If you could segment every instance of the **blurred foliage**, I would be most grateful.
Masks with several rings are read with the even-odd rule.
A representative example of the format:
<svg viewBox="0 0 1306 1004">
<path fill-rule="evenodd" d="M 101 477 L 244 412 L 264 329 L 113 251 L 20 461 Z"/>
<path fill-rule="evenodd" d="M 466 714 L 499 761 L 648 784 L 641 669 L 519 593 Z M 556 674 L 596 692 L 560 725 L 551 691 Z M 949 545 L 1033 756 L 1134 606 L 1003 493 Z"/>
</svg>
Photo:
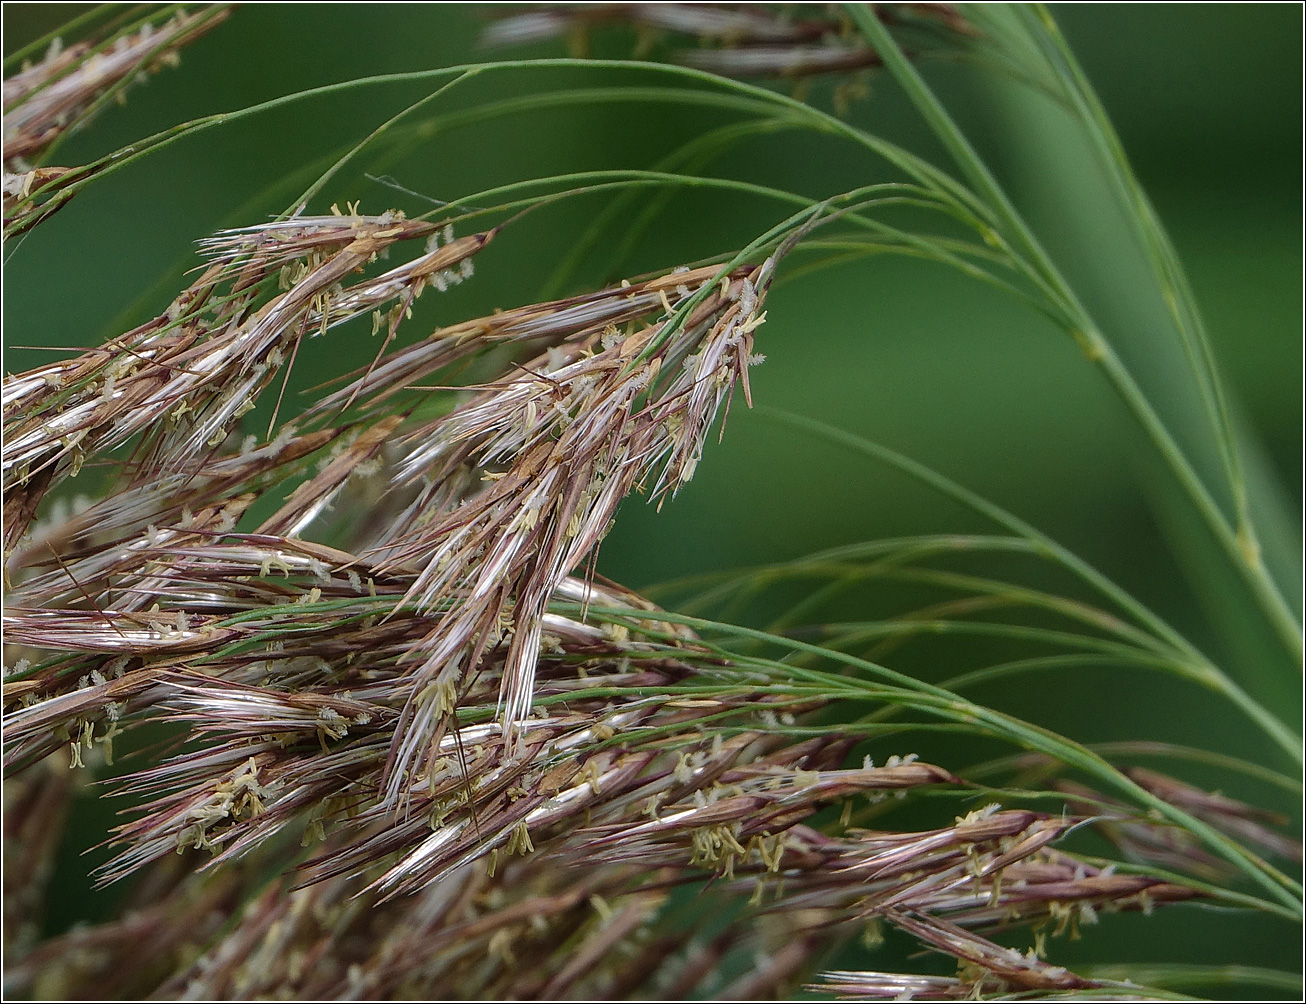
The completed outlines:
<svg viewBox="0 0 1306 1004">
<path fill-rule="evenodd" d="M 1111 391 L 1070 340 L 1019 304 L 938 266 L 882 256 L 780 282 L 757 344 L 769 359 L 752 377 L 755 400 L 847 428 L 923 461 L 1004 505 L 1097 565 L 1203 648 L 1222 655 L 1205 599 L 1194 594 L 1171 544 L 1182 531 L 1158 522 L 1146 451 Z M 1073 5 L 1052 8 L 1104 102 L 1187 267 L 1256 464 L 1297 521 L 1301 504 L 1301 15 L 1298 5 Z M 101 182 L 5 254 L 5 370 L 26 370 L 50 354 L 16 347 L 91 345 L 161 310 L 194 258 L 193 241 L 221 227 L 249 224 L 281 209 L 336 155 L 425 91 L 421 85 L 392 84 L 298 105 L 190 138 Z M 911 533 L 988 530 L 973 516 L 900 477 L 735 404 L 721 447 L 710 448 L 694 484 L 660 512 L 629 499 L 599 559 L 601 571 L 636 588 L 697 573 L 780 560 L 841 543 Z M 183 55 L 181 68 L 156 77 L 63 146 L 57 162 L 76 163 L 177 122 L 341 79 L 478 60 L 476 15 L 462 5 L 278 5 L 249 5 Z M 646 168 L 720 120 L 710 109 L 614 103 L 537 111 L 419 137 L 413 147 L 363 158 L 361 168 L 443 201 L 520 177 L 609 167 Z M 1121 671 L 1097 671 L 1016 692 L 973 694 L 1085 741 L 1147 738 L 1197 744 L 1268 763 L 1265 741 L 1215 696 Z M 1071 271 L 1092 259 L 1093 206 L 1068 206 L 1039 170 L 1065 150 L 1022 151 L 1019 132 L 1029 125 L 1011 89 L 970 66 L 937 63 L 924 70 Z M 1057 961 L 1229 961 L 1294 968 L 1299 933 L 1267 917 L 1176 910 L 1167 924 L 1124 915 L 1057 952 Z M 475 281 L 422 303 L 413 331 L 533 300 L 605 198 L 571 200 L 522 220 L 480 257 Z M 576 289 L 738 248 L 788 211 L 738 197 L 676 193 L 624 263 L 604 259 L 622 233 L 612 232 L 571 283 Z M 753 138 L 705 169 L 818 196 L 867 182 L 877 169 L 861 151 L 804 133 Z M 852 122 L 931 156 L 939 151 L 902 95 L 887 77 L 871 77 L 871 95 L 848 110 Z M 558 85 L 629 81 L 629 75 L 556 71 L 481 76 L 434 105 L 431 115 Z M 290 385 L 292 394 L 369 360 L 375 349 L 360 324 L 305 347 Z M 1003 654 L 956 642 L 901 653 L 894 666 L 938 681 Z M 327 202 L 361 199 L 366 212 L 396 206 L 416 215 L 429 205 L 350 171 L 332 185 Z M 6 52 L 74 12 L 69 5 L 6 4 Z M 910 609 L 911 597 L 882 588 L 849 595 L 831 617 L 870 607 Z M 594 54 L 629 56 L 635 37 L 615 28 L 591 39 Z M 49 923 L 56 929 L 103 908 L 78 898 Z M 1249 787 L 1236 796 L 1296 813 L 1281 793 Z M 98 836 L 97 810 L 83 802 L 71 829 Z M 1138 359 L 1152 390 L 1164 397 L 1168 370 Z M 1288 527 L 1287 578 L 1296 585 L 1296 526 Z M 87 866 L 69 847 L 70 891 Z M 1097 294 L 1109 304 L 1111 276 L 1100 275 Z M 828 85 L 807 97 L 830 108 Z M 522 55 L 560 55 L 559 44 Z M 761 623 L 765 609 L 740 614 Z"/>
</svg>

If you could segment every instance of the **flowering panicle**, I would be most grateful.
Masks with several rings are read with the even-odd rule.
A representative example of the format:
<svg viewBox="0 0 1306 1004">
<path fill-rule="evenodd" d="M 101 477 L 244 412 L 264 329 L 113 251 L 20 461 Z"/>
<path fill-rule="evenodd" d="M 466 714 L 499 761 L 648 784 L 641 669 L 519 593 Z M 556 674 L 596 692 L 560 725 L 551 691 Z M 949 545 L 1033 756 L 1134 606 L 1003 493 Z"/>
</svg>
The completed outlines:
<svg viewBox="0 0 1306 1004">
<path fill-rule="evenodd" d="M 1023 810 L 994 811 L 996 806 L 959 818 L 952 827 L 917 833 L 853 832 L 837 839 L 804 829 L 792 840 L 796 865 L 805 876 L 788 884 L 793 905 L 832 907 L 864 916 L 880 916 L 891 910 L 940 915 L 965 926 L 992 929 L 1018 922 L 1044 924 L 1059 935 L 1073 925 L 1094 923 L 1099 911 L 1149 910 L 1157 903 L 1188 899 L 1198 894 L 1192 888 L 1138 873 L 1117 875 L 1111 867 L 1097 867 L 1049 847 L 1079 821 L 1076 817 L 1052 817 Z M 839 876 L 858 878 L 858 883 L 838 882 Z"/>
<path fill-rule="evenodd" d="M 336 428 L 298 435 L 291 432 L 265 444 L 247 443 L 249 448 L 235 453 L 219 455 L 186 472 L 137 482 L 71 513 L 55 514 L 33 526 L 17 548 L 10 553 L 6 568 L 11 581 L 21 581 L 16 589 L 23 605 L 50 604 L 73 587 L 66 573 L 55 577 L 45 587 L 21 571 L 54 564 L 52 553 L 70 563 L 92 557 L 90 551 L 106 552 L 141 535 L 150 525 L 157 528 L 184 522 L 191 503 L 226 504 L 280 481 L 294 473 L 300 461 L 332 442 L 341 432 Z M 79 582 L 88 583 L 86 576 L 95 574 L 79 567 L 73 569 Z"/>
<path fill-rule="evenodd" d="M 924 945 L 961 960 L 963 975 L 956 978 L 904 977 L 890 974 L 840 972 L 827 975 L 827 984 L 819 989 L 834 990 L 845 999 L 900 999 L 904 993 L 921 993 L 924 999 L 975 999 L 986 993 L 997 994 L 1062 991 L 1069 992 L 1100 989 L 1104 984 L 1042 961 L 1032 952 L 1024 953 L 998 945 L 955 924 L 932 917 L 891 912 L 887 918 L 897 927 L 919 939 Z"/>
<path fill-rule="evenodd" d="M 949 772 L 929 764 L 913 763 L 857 770 L 816 770 L 763 761 L 732 769 L 710 779 L 701 777 L 694 760 L 707 761 L 701 753 L 678 764 L 678 772 L 695 781 L 690 799 L 661 801 L 653 819 L 633 827 L 623 826 L 594 840 L 595 853 L 604 860 L 675 864 L 684 856 L 680 846 L 688 835 L 695 843 L 695 863 L 723 864 L 733 873 L 736 857 L 753 848 L 759 852 L 758 862 L 769 872 L 779 871 L 786 842 L 775 837 L 811 814 L 818 805 L 862 796 L 879 797 L 876 793 L 901 790 L 930 784 L 958 782 Z M 719 845 L 724 853 L 715 853 L 701 844 L 704 838 Z M 784 753 L 806 752 L 800 747 Z"/>
<path fill-rule="evenodd" d="M 477 670 L 485 653 L 506 638 L 507 652 L 501 695 L 504 722 L 510 734 L 529 712 L 545 612 L 558 585 L 596 549 L 622 499 L 636 486 L 669 493 L 692 477 L 708 430 L 738 379 L 746 385 L 754 331 L 763 318 L 759 308 L 773 265 L 769 262 L 747 274 L 712 286 L 692 275 L 707 295 L 676 330 L 673 307 L 663 287 L 655 287 L 667 309 L 662 322 L 623 334 L 611 326 L 550 350 L 489 386 L 450 414 L 407 435 L 397 481 L 427 480 L 409 525 L 365 554 L 384 571 L 413 570 L 417 576 L 407 598 L 421 610 L 449 609 L 449 613 L 413 653 L 418 659 L 410 701 L 389 771 L 388 794 L 396 803 L 405 789 L 405 772 L 420 768 L 421 752 L 451 709 L 450 699 Z M 469 495 L 451 496 L 444 490 L 448 478 L 466 468 L 483 471 L 488 484 Z M 692 295 L 682 280 L 683 299 Z"/>
<path fill-rule="evenodd" d="M 1170 996 L 1149 996 L 1133 986 L 1102 980 L 1086 980 L 1057 967 L 1046 966 L 1025 958 L 1022 962 L 1004 960 L 990 948 L 987 953 L 1017 978 L 1007 982 L 981 966 L 971 965 L 964 977 L 925 976 L 869 971 L 835 971 L 823 974 L 823 982 L 809 988 L 832 994 L 839 1000 L 984 1000 L 986 994 L 996 994 L 1002 1000 L 1011 986 L 1037 985 L 1039 989 L 1022 991 L 1022 998 L 1141 1002 L 1173 1000 Z M 1092 990 L 1091 999 L 1084 994 L 1084 990 Z"/>
<path fill-rule="evenodd" d="M 663 297 L 678 296 L 677 287 L 696 288 L 715 278 L 721 269 L 713 266 L 690 270 L 685 269 L 639 282 L 633 282 L 567 298 L 499 311 L 491 315 L 439 328 L 430 337 L 387 355 L 362 376 L 311 405 L 308 415 L 327 415 L 355 401 L 366 402 L 369 408 L 378 408 L 394 395 L 408 389 L 426 377 L 472 354 L 494 345 L 556 346 L 566 342 L 584 342 L 600 335 L 610 326 L 617 327 L 637 321 L 663 308 Z"/>
<path fill-rule="evenodd" d="M 1128 767 L 1123 772 L 1132 780 L 1165 801 L 1187 811 L 1223 832 L 1284 859 L 1301 863 L 1303 856 L 1302 844 L 1269 827 L 1286 827 L 1290 821 L 1280 814 L 1258 808 L 1219 792 L 1210 792 L 1178 780 L 1160 772 L 1140 767 Z"/>
<path fill-rule="evenodd" d="M 938 4 L 611 4 L 539 4 L 495 11 L 485 41 L 502 45 L 565 37 L 579 50 L 592 26 L 633 23 L 642 49 L 681 61 L 682 97 L 724 123 L 663 158 L 664 172 L 561 174 L 466 195 L 421 218 L 303 200 L 288 216 L 220 231 L 197 242 L 201 263 L 157 317 L 94 347 L 2 380 L 3 562 L 4 974 L 6 994 L 37 999 L 761 999 L 790 997 L 805 984 L 848 999 L 1127 998 L 1148 990 L 1059 966 L 1051 953 L 1109 915 L 1191 901 L 1286 913 L 1300 891 L 1265 855 L 1302 860 L 1280 817 L 1132 763 L 1131 756 L 1177 756 L 1291 785 L 1268 770 L 1161 744 L 1083 746 L 954 692 L 1024 670 L 1090 663 L 1158 666 L 1224 688 L 1223 675 L 1122 591 L 1102 590 L 1123 612 L 927 564 L 965 554 L 1053 557 L 1095 589 L 1103 580 L 1013 518 L 918 468 L 908 470 L 995 518 L 1016 536 L 942 535 L 871 541 L 726 577 L 695 596 L 694 611 L 730 605 L 728 620 L 779 615 L 766 631 L 670 612 L 598 573 L 598 552 L 624 500 L 637 493 L 662 506 L 694 477 L 714 428 L 724 429 L 736 390 L 753 406 L 749 375 L 777 270 L 800 243 L 827 262 L 885 249 L 925 254 L 1073 315 L 1082 312 L 1030 240 L 982 168 L 966 161 L 958 181 L 913 154 L 718 74 L 809 80 L 832 74 L 835 111 L 862 93 L 882 54 L 942 135 L 953 126 L 903 59 L 980 57 L 1049 86 L 1063 75 L 1080 111 L 1096 107 L 1050 32 L 1057 73 L 1030 72 L 1002 38 L 979 40 L 969 17 L 1000 35 L 1042 24 Z M 669 192 L 738 138 L 806 122 L 886 157 L 890 174 L 810 202 L 738 253 L 551 300 L 448 316 L 466 297 L 430 298 L 489 270 L 519 216 L 479 233 L 454 234 L 455 224 L 622 187 L 594 234 L 655 183 Z M 28 233 L 95 179 L 200 129 L 378 85 L 426 88 L 427 97 L 387 120 L 310 186 L 316 194 L 396 139 L 392 153 L 473 119 L 584 100 L 660 102 L 671 92 L 634 85 L 541 93 L 398 124 L 426 101 L 470 99 L 495 65 L 359 78 L 196 119 L 75 167 L 53 165 L 57 143 L 229 15 L 228 6 L 105 7 L 77 19 L 95 37 L 51 50 L 4 83 L 5 238 Z M 62 850 L 99 794 L 117 809 L 89 878 L 118 892 L 115 916 L 62 929 Z M 1076 653 L 906 672 L 872 663 L 919 629 L 986 636 L 962 661 L 1032 644 Z M 887 930 L 958 965 L 948 977 L 852 970 Z M 287 397 L 297 359 L 331 366 L 339 338 L 368 344 L 372 361 Z M 878 620 L 816 625 L 806 615 L 869 580 Z M 972 741 L 980 757 L 997 741 L 1040 752 L 958 765 Z M 947 233 L 904 231 L 920 214 L 943 210 Z M 1130 865 L 1079 853 L 1096 832 Z M 857 231 L 809 242 L 816 227 L 841 221 Z M 505 62 L 505 73 L 581 72 Z M 975 778 L 1011 770 L 1011 784 L 987 788 Z M 1231 883 L 1253 877 L 1275 903 Z M 713 178 L 740 196 L 765 189 Z M 1011 624 L 987 613 L 1020 605 Z"/>
<path fill-rule="evenodd" d="M 43 58 L 3 80 L 3 196 L 6 237 L 29 230 L 64 203 L 56 197 L 60 189 L 93 173 L 96 168 L 39 167 L 39 160 L 58 139 L 87 120 L 111 93 L 121 102 L 125 100 L 127 86 L 178 62 L 180 48 L 194 41 L 225 20 L 231 14 L 228 5 L 213 5 L 188 12 L 182 8 L 163 21 L 146 20 L 138 27 L 101 42 L 81 41 L 65 46 L 60 38 L 55 38 Z"/>
<path fill-rule="evenodd" d="M 229 15 L 229 9 L 219 6 L 190 13 L 180 11 L 158 25 L 148 21 L 135 33 L 123 34 L 99 46 L 83 41 L 65 47 L 56 38 L 42 60 L 5 79 L 3 86 L 4 125 L 3 156 L 6 173 L 15 170 L 22 158 L 31 158 L 50 145 L 107 90 L 135 74 L 155 72 L 178 61 L 177 50 L 215 27 Z"/>
<path fill-rule="evenodd" d="M 483 34 L 484 44 L 499 46 L 527 44 L 565 36 L 571 39 L 574 49 L 583 50 L 584 33 L 606 23 L 632 23 L 641 30 L 640 50 L 647 52 L 660 32 L 697 39 L 699 47 L 676 50 L 675 58 L 689 66 L 728 76 L 806 77 L 830 73 L 843 73 L 879 66 L 879 59 L 836 4 L 775 5 L 671 3 L 659 4 L 608 3 L 604 4 L 543 4 L 524 12 L 500 10 L 491 13 L 497 19 Z M 967 36 L 975 31 L 952 4 L 938 3 L 875 4 L 876 14 L 887 24 L 926 35 Z"/>
<path fill-rule="evenodd" d="M 75 476 L 87 457 L 112 451 L 140 433 L 146 437 L 134 456 L 132 474 L 138 483 L 194 475 L 194 467 L 223 442 L 239 419 L 293 356 L 304 335 L 342 321 L 356 312 L 348 307 L 333 313 L 333 300 L 381 302 L 383 298 L 411 298 L 434 269 L 457 266 L 483 247 L 491 235 L 463 238 L 394 271 L 380 288 L 368 280 L 346 290 L 340 283 L 396 242 L 435 233 L 435 226 L 386 214 L 379 217 L 328 217 L 285 226 L 276 223 L 223 236 L 206 247 L 217 261 L 160 316 L 99 349 L 7 379 L 3 385 L 4 430 L 3 467 L 6 479 L 6 545 L 11 548 L 32 519 L 42 496 L 65 477 Z M 294 283 L 258 306 L 259 284 L 289 261 L 299 263 Z"/>
<path fill-rule="evenodd" d="M 461 996 L 780 995 L 810 975 L 817 957 L 852 924 L 888 923 L 964 963 L 956 981 L 832 973 L 838 992 L 871 997 L 894 986 L 944 997 L 992 991 L 1056 993 L 1103 987 L 1042 960 L 1043 939 L 1120 911 L 1201 896 L 1199 888 L 1084 861 L 1053 846 L 1084 819 L 990 806 L 932 830 L 850 829 L 854 803 L 970 791 L 950 770 L 907 756 L 849 766 L 855 739 L 815 723 L 827 699 L 819 688 L 783 692 L 634 593 L 593 573 L 593 559 L 622 499 L 635 490 L 664 501 L 693 477 L 709 434 L 739 387 L 751 405 L 748 374 L 773 272 L 792 240 L 758 266 L 692 268 L 441 327 L 415 343 L 391 348 L 416 296 L 459 280 L 496 231 L 460 238 L 434 224 L 350 211 L 227 231 L 204 243 L 207 269 L 162 315 L 104 346 L 5 381 L 6 640 L 22 657 L 5 675 L 4 767 L 21 778 L 112 762 L 139 723 L 153 721 L 176 736 L 165 756 L 112 782 L 130 807 L 109 840 L 115 854 L 95 874 L 104 884 L 140 874 L 153 898 L 121 919 L 33 945 L 44 887 L 38 876 L 16 888 L 14 915 L 28 933 L 9 975 L 15 985 L 180 996 L 429 996 L 455 986 Z M 236 436 L 239 417 L 311 337 L 369 311 L 386 336 L 374 362 L 265 438 Z M 755 910 L 755 929 L 718 931 L 701 918 L 654 935 L 675 886 L 704 881 Z M 1248 840 L 1274 834 L 1241 804 L 1139 772 L 1137 782 Z M 46 498 L 88 460 L 115 472 L 102 499 Z M 65 779 L 43 801 L 31 787 L 13 789 L 30 819 L 58 819 L 72 794 Z M 400 241 L 425 238 L 424 253 L 372 277 L 350 278 Z M 498 371 L 452 398 L 444 376 L 470 361 Z M 1035 955 L 1000 946 L 987 936 L 1022 925 L 1035 928 Z M 37 866 L 54 852 L 28 829 L 16 834 L 15 853 Z M 843 804 L 846 822 L 817 829 L 820 810 Z M 199 950 L 176 937 L 177 917 L 191 924 Z M 1120 806 L 1119 826 L 1155 825 Z"/>
<path fill-rule="evenodd" d="M 1059 778 L 1054 786 L 1067 794 L 1069 803 L 1094 819 L 1095 828 L 1129 860 L 1187 873 L 1209 880 L 1218 880 L 1228 876 L 1228 866 L 1203 848 L 1188 831 L 1139 814 L 1126 805 L 1073 781 Z M 1224 832 L 1280 858 L 1298 862 L 1302 861 L 1302 844 L 1270 828 L 1266 824 L 1286 825 L 1286 818 L 1260 810 L 1222 794 L 1205 791 L 1155 771 L 1129 767 L 1127 775 L 1145 789 Z"/>
</svg>

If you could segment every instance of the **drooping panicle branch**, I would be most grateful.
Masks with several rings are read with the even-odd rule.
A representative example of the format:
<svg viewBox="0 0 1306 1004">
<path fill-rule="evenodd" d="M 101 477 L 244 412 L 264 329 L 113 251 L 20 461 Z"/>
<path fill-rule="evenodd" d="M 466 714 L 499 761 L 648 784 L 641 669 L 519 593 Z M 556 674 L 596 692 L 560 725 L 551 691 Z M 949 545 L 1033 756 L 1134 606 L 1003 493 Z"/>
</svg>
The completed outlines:
<svg viewBox="0 0 1306 1004">
<path fill-rule="evenodd" d="M 60 37 L 54 38 L 42 59 L 3 80 L 3 207 L 6 238 L 28 231 L 63 205 L 71 195 L 67 187 L 94 174 L 97 166 L 78 168 L 39 165 L 40 161 L 65 134 L 86 122 L 111 98 L 124 103 L 128 86 L 179 62 L 179 50 L 222 23 L 230 14 L 230 6 L 216 3 L 187 12 L 183 7 L 160 21 L 155 13 L 113 37 L 66 42 Z"/>
</svg>

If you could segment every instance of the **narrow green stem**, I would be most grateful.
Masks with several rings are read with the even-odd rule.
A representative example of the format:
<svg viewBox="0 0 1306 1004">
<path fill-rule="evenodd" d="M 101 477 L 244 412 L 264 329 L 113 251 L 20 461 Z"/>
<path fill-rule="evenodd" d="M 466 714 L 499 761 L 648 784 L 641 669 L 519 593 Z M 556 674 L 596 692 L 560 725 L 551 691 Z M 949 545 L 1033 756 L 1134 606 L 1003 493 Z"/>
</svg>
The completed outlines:
<svg viewBox="0 0 1306 1004">
<path fill-rule="evenodd" d="M 938 136 L 975 192 L 991 206 L 1004 230 L 1033 268 L 1056 292 L 1070 314 L 1081 321 L 1073 333 L 1090 359 L 1099 363 L 1105 375 L 1149 437 L 1220 546 L 1246 584 L 1283 646 L 1301 666 L 1303 655 L 1301 627 L 1264 566 L 1251 538 L 1241 537 L 1229 523 L 1193 467 L 1123 363 L 977 152 L 878 18 L 863 4 L 848 4 L 847 12 L 908 94 L 916 108 Z"/>
<path fill-rule="evenodd" d="M 811 433 L 888 464 L 959 502 L 1033 544 L 1168 643 L 1189 662 L 1203 671 L 1202 681 L 1212 689 L 1227 696 L 1254 721 L 1299 764 L 1304 760 L 1301 739 L 1279 718 L 1257 702 L 1165 621 L 1095 568 L 1045 534 L 1010 512 L 924 465 L 885 447 L 813 419 L 760 405 L 756 410 L 765 417 Z"/>
<path fill-rule="evenodd" d="M 310 201 L 349 161 L 403 118 L 430 102 L 444 95 L 460 84 L 476 76 L 479 70 L 469 70 L 409 105 L 385 121 L 338 159 L 325 171 L 282 213 L 283 218 L 302 212 Z"/>
<path fill-rule="evenodd" d="M 1127 158 L 1121 142 L 1087 78 L 1044 4 L 1015 7 L 1015 12 L 1031 38 L 1066 86 L 1062 88 L 1067 102 L 1085 125 L 1084 131 L 1116 189 L 1139 240 L 1147 252 L 1167 309 L 1178 331 L 1216 439 L 1233 494 L 1239 534 L 1255 539 L 1248 497 L 1228 406 L 1202 321 L 1178 258 Z"/>
</svg>

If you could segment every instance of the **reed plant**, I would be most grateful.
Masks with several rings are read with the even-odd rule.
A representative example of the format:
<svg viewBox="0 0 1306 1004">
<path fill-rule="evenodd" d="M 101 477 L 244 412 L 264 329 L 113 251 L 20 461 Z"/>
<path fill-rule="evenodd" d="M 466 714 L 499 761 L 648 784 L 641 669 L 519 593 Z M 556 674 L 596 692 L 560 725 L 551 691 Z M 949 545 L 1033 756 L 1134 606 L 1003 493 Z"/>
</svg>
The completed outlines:
<svg viewBox="0 0 1306 1004">
<path fill-rule="evenodd" d="M 97 341 L 4 379 L 6 993 L 50 999 L 769 999 L 804 994 L 855 999 L 1183 998 L 1186 990 L 1294 994 L 1301 977 L 1242 959 L 1064 964 L 1072 942 L 1144 913 L 1147 933 L 1198 907 L 1220 922 L 1256 914 L 1288 945 L 1301 919 L 1300 851 L 1290 820 L 1246 792 L 1280 791 L 1279 808 L 1299 800 L 1301 635 L 1286 543 L 1247 451 L 1180 261 L 1055 18 L 1041 5 L 603 5 L 494 8 L 475 62 L 343 79 L 178 123 L 75 163 L 113 100 L 165 88 L 184 47 L 200 52 L 253 12 L 227 6 L 97 7 L 7 60 L 4 96 L 5 259 L 13 283 L 27 243 L 54 231 L 76 248 L 79 206 L 181 143 L 365 97 L 376 128 L 265 182 L 232 219 L 192 234 L 199 254 L 165 273 L 163 299 Z M 1174 516 L 1196 586 L 1236 608 L 1242 646 L 1195 638 L 1110 576 L 1011 510 L 858 431 L 772 408 L 752 384 L 791 280 L 885 255 L 924 260 L 990 287 L 1043 319 L 1118 396 L 1158 506 Z M 639 498 L 670 511 L 725 428 L 732 407 L 756 409 L 776 430 L 909 478 L 970 511 L 972 530 L 880 537 L 637 591 L 600 574 L 600 544 Z M 959 65 L 1051 106 L 1115 213 L 1095 254 L 1123 255 L 1141 295 L 1105 311 L 1026 218 L 930 79 L 933 68 Z M 1160 679 L 1174 702 L 1194 688 L 1256 731 L 1256 752 L 1233 756 L 1216 730 L 1184 746 L 1159 729 L 1105 742 L 1075 738 L 1044 713 L 1066 681 Z M 463 130 L 560 108 L 611 114 L 655 137 L 647 167 L 583 166 L 500 180 L 494 151 L 462 146 Z M 857 150 L 871 168 L 850 183 L 801 192 L 711 168 L 733 150 L 787 133 Z M 635 266 L 686 193 L 708 205 L 763 204 L 770 220 L 731 247 Z M 541 238 L 538 221 L 575 204 L 586 208 L 540 288 L 507 275 L 497 249 Z M 872 89 L 897 89 L 917 118 L 915 149 L 853 124 L 846 113 Z M 68 915 L 65 840 L 99 848 L 99 904 L 68 929 L 50 930 L 50 914 Z M 420 192 L 401 168 L 428 156 L 473 163 L 465 194 Z M 680 145 L 656 143 L 658 121 L 691 113 L 706 124 Z M 634 59 L 588 55 L 587 39 L 607 31 L 635 41 Z M 573 55 L 517 59 L 510 48 L 561 39 Z M 491 287 L 495 309 L 464 312 L 463 285 Z M 1175 362 L 1159 385 L 1142 374 L 1150 347 Z M 563 162 L 565 137 L 543 135 L 539 163 Z M 1050 178 L 1073 202 L 1077 178 Z M 6 309 L 7 339 L 28 323 Z"/>
</svg>

